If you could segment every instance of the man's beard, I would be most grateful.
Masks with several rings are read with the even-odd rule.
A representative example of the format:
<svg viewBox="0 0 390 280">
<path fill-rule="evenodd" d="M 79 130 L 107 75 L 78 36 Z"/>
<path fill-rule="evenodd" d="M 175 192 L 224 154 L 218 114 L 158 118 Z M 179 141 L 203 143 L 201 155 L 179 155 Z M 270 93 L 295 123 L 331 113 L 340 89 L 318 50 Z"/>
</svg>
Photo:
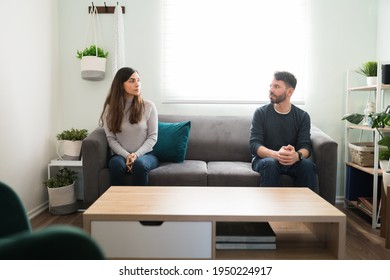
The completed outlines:
<svg viewBox="0 0 390 280">
<path fill-rule="evenodd" d="M 288 94 L 284 93 L 283 94 L 279 96 L 273 95 L 275 94 L 270 93 L 270 102 L 273 104 L 278 104 L 286 100 L 287 95 Z"/>
</svg>

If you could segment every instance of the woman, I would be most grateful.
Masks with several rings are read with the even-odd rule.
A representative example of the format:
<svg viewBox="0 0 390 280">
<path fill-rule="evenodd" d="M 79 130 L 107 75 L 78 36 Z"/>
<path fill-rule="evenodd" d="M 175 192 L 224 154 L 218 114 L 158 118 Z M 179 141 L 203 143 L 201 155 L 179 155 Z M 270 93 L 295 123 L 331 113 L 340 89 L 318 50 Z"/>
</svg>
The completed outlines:
<svg viewBox="0 0 390 280">
<path fill-rule="evenodd" d="M 114 153 L 109 162 L 109 168 L 111 185 L 125 185 L 125 177 L 131 174 L 133 177 L 133 184 L 139 186 L 148 185 L 148 172 L 158 166 L 158 159 L 154 155 L 150 153 L 157 140 L 158 120 L 157 111 L 155 105 L 150 101 L 142 99 L 141 94 L 141 83 L 139 73 L 135 70 L 128 67 L 124 67 L 117 72 L 114 78 L 108 95 L 104 104 L 103 111 L 100 118 L 100 125 L 104 128 L 109 146 Z"/>
</svg>

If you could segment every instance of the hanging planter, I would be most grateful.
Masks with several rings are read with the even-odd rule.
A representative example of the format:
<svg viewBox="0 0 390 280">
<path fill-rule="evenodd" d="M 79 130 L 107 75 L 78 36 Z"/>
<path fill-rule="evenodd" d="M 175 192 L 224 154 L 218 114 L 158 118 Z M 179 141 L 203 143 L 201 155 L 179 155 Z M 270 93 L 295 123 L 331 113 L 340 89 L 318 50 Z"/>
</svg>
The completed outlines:
<svg viewBox="0 0 390 280">
<path fill-rule="evenodd" d="M 103 80 L 105 76 L 106 66 L 106 57 L 108 56 L 108 52 L 104 52 L 104 50 L 100 48 L 96 48 L 95 44 L 90 46 L 90 47 L 85 49 L 83 52 L 77 50 L 77 56 L 81 61 L 81 76 L 83 79 L 90 80 L 94 81 Z"/>
<path fill-rule="evenodd" d="M 92 44 L 83 51 L 77 51 L 77 56 L 81 61 L 81 77 L 86 80 L 97 81 L 105 79 L 106 63 L 106 57 L 108 56 L 108 52 L 106 52 L 100 47 L 98 47 L 97 40 L 97 16 L 98 14 L 96 6 L 93 6 L 90 15 L 90 19 L 87 30 L 87 34 L 88 36 L 90 24 L 92 23 L 94 42 L 94 44 Z"/>
</svg>

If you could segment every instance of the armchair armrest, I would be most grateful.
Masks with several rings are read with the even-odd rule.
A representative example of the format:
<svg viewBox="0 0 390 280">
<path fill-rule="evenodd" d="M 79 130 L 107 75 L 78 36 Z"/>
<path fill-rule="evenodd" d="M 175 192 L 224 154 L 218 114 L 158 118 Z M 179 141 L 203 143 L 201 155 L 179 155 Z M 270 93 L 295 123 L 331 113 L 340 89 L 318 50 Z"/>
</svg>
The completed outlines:
<svg viewBox="0 0 390 280">
<path fill-rule="evenodd" d="M 316 164 L 317 168 L 317 172 L 319 181 L 319 192 L 320 196 L 324 198 L 329 202 L 334 205 L 336 198 L 336 191 L 337 169 L 337 155 L 338 143 L 333 140 L 333 139 L 318 128 L 312 125 L 311 132 L 311 138 L 313 149 L 313 159 Z"/>
<path fill-rule="evenodd" d="M 83 140 L 82 145 L 83 170 L 84 188 L 84 199 L 86 203 L 93 202 L 100 196 L 99 191 L 99 174 L 102 169 L 107 168 L 108 161 L 110 153 L 110 149 L 109 149 L 106 136 L 103 128 L 98 127 Z"/>
</svg>

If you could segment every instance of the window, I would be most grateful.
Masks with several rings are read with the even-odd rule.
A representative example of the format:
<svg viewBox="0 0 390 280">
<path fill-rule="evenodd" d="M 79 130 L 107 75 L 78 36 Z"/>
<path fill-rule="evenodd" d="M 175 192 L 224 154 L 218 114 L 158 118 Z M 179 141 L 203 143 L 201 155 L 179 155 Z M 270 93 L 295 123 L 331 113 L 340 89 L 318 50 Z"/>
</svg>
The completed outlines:
<svg viewBox="0 0 390 280">
<path fill-rule="evenodd" d="M 268 91 L 274 71 L 284 70 L 292 72 L 298 78 L 298 84 L 292 99 L 295 103 L 304 102 L 306 68 L 307 44 L 307 0 L 242 0 L 238 1 L 226 0 L 164 0 L 163 7 L 162 68 L 162 102 L 198 103 L 250 103 L 269 102 Z"/>
</svg>

